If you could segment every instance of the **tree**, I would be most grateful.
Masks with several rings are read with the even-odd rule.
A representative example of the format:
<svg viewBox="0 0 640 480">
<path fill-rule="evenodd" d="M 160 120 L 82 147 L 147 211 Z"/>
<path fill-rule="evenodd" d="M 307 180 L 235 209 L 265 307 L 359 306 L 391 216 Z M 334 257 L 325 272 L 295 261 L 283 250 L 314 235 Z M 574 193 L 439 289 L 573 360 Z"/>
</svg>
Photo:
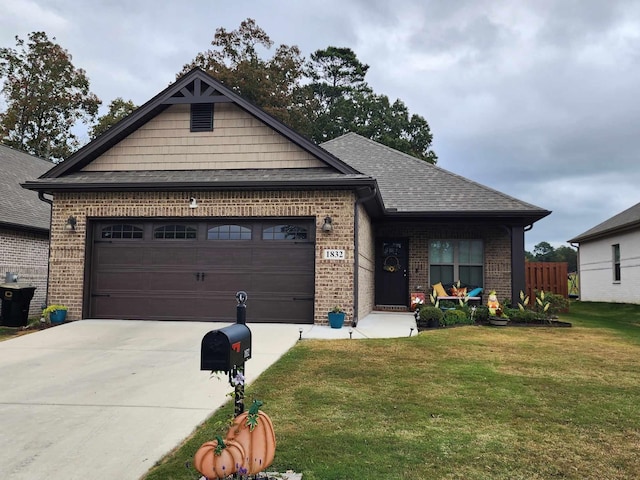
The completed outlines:
<svg viewBox="0 0 640 480">
<path fill-rule="evenodd" d="M 59 45 L 49 40 L 45 32 L 34 32 L 28 35 L 28 43 L 16 36 L 16 48 L 0 48 L 0 77 L 4 79 L 2 90 L 7 104 L 7 110 L 0 114 L 0 133 L 3 143 L 13 147 L 44 158 L 59 161 L 70 155 L 79 144 L 77 137 L 72 131 L 72 127 L 80 120 L 86 123 L 94 119 L 101 103 L 97 96 L 89 91 L 89 81 L 84 70 L 74 68 L 71 55 Z"/>
<path fill-rule="evenodd" d="M 568 271 L 572 272 L 577 270 L 577 251 L 573 248 L 566 246 L 561 246 L 556 249 L 549 243 L 543 241 L 534 246 L 533 254 L 525 251 L 525 256 L 528 261 L 547 262 L 567 262 L 568 266 Z"/>
<path fill-rule="evenodd" d="M 269 36 L 251 19 L 245 19 L 238 29 L 230 32 L 223 28 L 218 28 L 211 43 L 214 49 L 199 53 L 192 62 L 184 66 L 180 76 L 195 67 L 199 67 L 208 72 L 218 80 L 246 99 L 259 106 L 267 112 L 286 123 L 291 124 L 291 118 L 296 117 L 292 110 L 292 97 L 303 75 L 302 68 L 304 61 L 297 46 L 280 45 L 271 59 L 263 60 L 258 53 L 258 47 L 269 51 L 274 45 Z"/>
<path fill-rule="evenodd" d="M 130 100 L 125 101 L 122 97 L 118 97 L 109 104 L 109 109 L 107 113 L 99 117 L 93 126 L 90 131 L 90 137 L 92 140 L 105 132 L 112 126 L 133 112 L 138 107 Z"/>
<path fill-rule="evenodd" d="M 536 261 L 541 262 L 548 262 L 555 261 L 554 247 L 547 242 L 543 241 L 534 246 L 534 254 Z"/>
<path fill-rule="evenodd" d="M 437 162 L 437 156 L 431 149 L 432 135 L 427 121 L 419 115 L 410 115 L 407 106 L 399 99 L 392 103 L 386 95 L 376 95 L 364 80 L 369 66 L 360 62 L 352 49 L 331 46 L 324 50 L 318 50 L 311 55 L 311 60 L 307 66 L 307 73 L 312 81 L 307 90 L 312 96 L 309 103 L 308 114 L 313 120 L 310 124 L 310 131 L 304 132 L 318 143 L 329 140 L 350 131 L 357 133 L 393 148 L 433 163 Z"/>
<path fill-rule="evenodd" d="M 386 95 L 376 95 L 364 80 L 369 66 L 360 62 L 352 49 L 332 46 L 314 52 L 307 63 L 297 47 L 279 46 L 272 58 L 265 60 L 260 57 L 258 49 L 269 50 L 274 44 L 265 32 L 251 18 L 241 22 L 239 29 L 230 32 L 223 28 L 218 28 L 211 43 L 214 48 L 198 54 L 192 62 L 184 66 L 179 76 L 196 66 L 206 70 L 227 86 L 294 129 L 319 143 L 329 140 L 351 131 L 435 164 L 437 157 L 431 149 L 432 135 L 427 121 L 419 115 L 410 115 L 405 104 L 400 100 L 391 103 Z"/>
</svg>

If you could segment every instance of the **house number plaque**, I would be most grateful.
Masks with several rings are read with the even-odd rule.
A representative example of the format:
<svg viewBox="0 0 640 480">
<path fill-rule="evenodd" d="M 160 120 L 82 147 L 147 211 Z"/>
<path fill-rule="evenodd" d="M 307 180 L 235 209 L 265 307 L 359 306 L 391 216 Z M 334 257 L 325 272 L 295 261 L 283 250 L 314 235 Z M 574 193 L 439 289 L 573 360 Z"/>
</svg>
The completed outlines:
<svg viewBox="0 0 640 480">
<path fill-rule="evenodd" d="M 343 260 L 346 258 L 345 255 L 345 250 L 331 249 L 327 249 L 323 251 L 323 259 L 330 260 Z"/>
</svg>

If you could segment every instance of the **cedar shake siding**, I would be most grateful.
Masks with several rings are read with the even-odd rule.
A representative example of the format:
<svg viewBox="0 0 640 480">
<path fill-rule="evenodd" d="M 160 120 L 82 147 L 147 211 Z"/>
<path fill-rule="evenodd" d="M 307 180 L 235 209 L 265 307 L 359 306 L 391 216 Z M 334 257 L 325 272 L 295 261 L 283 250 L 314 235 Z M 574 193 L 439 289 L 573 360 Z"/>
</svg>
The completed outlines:
<svg viewBox="0 0 640 480">
<path fill-rule="evenodd" d="M 84 171 L 188 170 L 261 169 L 327 167 L 325 164 L 240 108 L 230 103 L 219 103 L 214 106 L 214 127 L 212 132 L 190 132 L 190 114 L 189 105 L 174 105 L 152 119 L 84 168 Z"/>
</svg>

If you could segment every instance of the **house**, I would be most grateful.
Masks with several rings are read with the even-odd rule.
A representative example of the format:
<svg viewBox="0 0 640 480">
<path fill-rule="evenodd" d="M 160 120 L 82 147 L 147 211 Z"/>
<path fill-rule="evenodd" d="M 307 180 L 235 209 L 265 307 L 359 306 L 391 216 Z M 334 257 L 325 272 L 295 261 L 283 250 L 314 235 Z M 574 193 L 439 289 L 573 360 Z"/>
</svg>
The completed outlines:
<svg viewBox="0 0 640 480">
<path fill-rule="evenodd" d="M 174 320 L 234 320 L 236 291 L 248 292 L 247 317 L 250 322 L 327 323 L 327 312 L 337 305 L 344 307 L 352 323 L 377 308 L 407 309 L 411 290 L 440 281 L 459 280 L 497 290 L 501 296 L 515 296 L 524 286 L 524 229 L 551 213 L 354 134 L 348 134 L 318 146 L 248 102 L 199 69 L 192 70 L 86 146 L 41 177 L 24 183 L 25 188 L 54 195 L 49 293 L 51 300 L 69 305 L 69 318 L 107 318 Z"/>
<path fill-rule="evenodd" d="M 640 303 L 640 202 L 626 210 L 608 219 L 570 240 L 572 244 L 578 244 L 579 297 L 582 301 L 594 301 L 628 303 Z"/>
<path fill-rule="evenodd" d="M 0 283 L 4 282 L 7 271 L 18 275 L 19 283 L 28 283 L 37 287 L 30 305 L 29 315 L 38 315 L 46 299 L 49 241 L 50 205 L 40 200 L 37 193 L 20 188 L 22 182 L 37 178 L 52 167 L 53 163 L 0 144 Z"/>
</svg>

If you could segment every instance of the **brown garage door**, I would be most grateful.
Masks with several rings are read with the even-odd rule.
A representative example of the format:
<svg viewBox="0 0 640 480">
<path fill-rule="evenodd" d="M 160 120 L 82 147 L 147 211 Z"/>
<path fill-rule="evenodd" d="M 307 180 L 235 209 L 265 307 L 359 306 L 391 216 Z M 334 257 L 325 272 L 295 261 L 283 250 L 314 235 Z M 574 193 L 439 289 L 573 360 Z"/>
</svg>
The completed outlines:
<svg viewBox="0 0 640 480">
<path fill-rule="evenodd" d="M 92 224 L 92 254 L 88 312 L 91 318 L 163 320 L 234 321 L 236 317 L 235 292 L 243 290 L 248 293 L 247 322 L 313 323 L 314 267 L 314 224 L 312 220 L 238 221 L 226 219 L 222 221 L 185 222 L 181 221 L 100 221 Z"/>
</svg>

